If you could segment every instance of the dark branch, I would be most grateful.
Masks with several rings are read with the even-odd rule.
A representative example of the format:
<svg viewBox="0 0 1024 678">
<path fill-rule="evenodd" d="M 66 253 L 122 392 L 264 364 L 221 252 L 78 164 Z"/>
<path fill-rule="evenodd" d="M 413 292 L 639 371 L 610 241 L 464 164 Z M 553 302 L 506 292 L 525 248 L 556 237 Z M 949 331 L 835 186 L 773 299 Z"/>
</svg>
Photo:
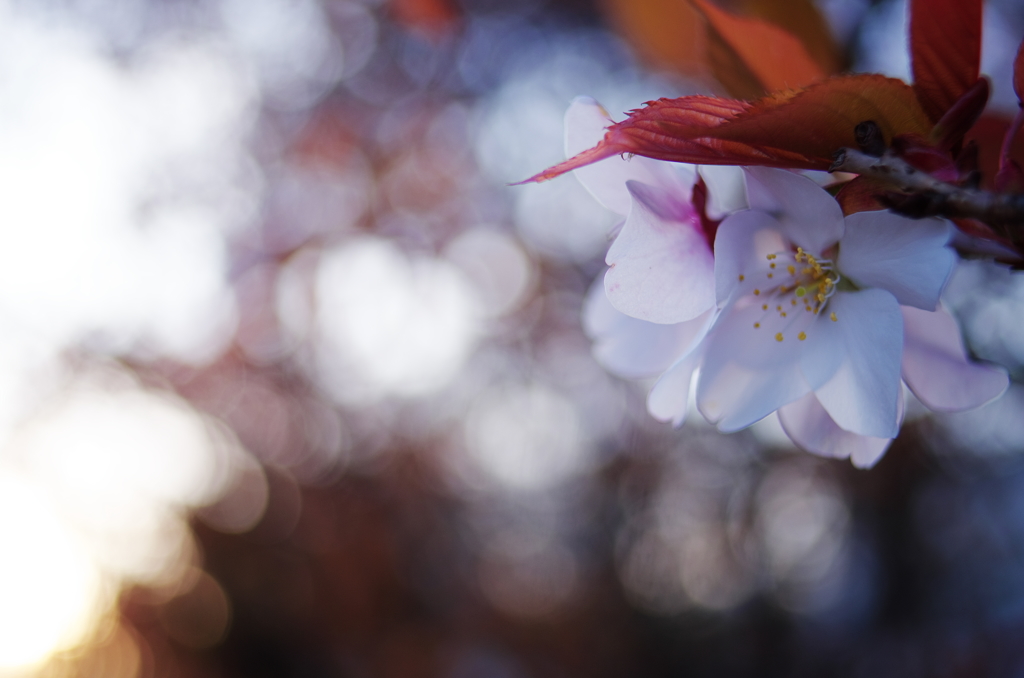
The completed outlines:
<svg viewBox="0 0 1024 678">
<path fill-rule="evenodd" d="M 970 218 L 977 219 L 1002 231 L 1016 243 L 1024 239 L 1024 233 L 1019 233 L 1019 228 L 1024 226 L 1024 194 L 1001 194 L 970 187 L 963 187 L 938 180 L 927 173 L 916 169 L 897 156 L 887 153 L 877 157 L 858 150 L 846 148 L 837 152 L 829 171 L 842 171 L 870 177 L 893 189 L 879 199 L 896 211 L 912 217 L 939 216 L 949 218 Z"/>
</svg>

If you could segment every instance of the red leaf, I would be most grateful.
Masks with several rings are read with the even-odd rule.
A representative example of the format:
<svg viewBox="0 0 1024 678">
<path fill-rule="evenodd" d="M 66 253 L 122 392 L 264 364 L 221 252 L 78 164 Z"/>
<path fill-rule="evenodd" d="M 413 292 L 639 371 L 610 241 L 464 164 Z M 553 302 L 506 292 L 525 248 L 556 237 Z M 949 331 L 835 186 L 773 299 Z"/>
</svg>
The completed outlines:
<svg viewBox="0 0 1024 678">
<path fill-rule="evenodd" d="M 649 122 L 655 122 L 659 115 L 667 125 L 674 124 L 686 129 L 707 131 L 713 130 L 724 122 L 751 108 L 752 104 L 742 101 L 702 96 L 690 96 L 672 100 L 664 99 L 647 103 L 645 108 L 633 110 L 626 120 L 610 126 L 601 143 L 520 183 L 546 181 L 565 173 L 615 155 L 624 154 L 639 154 L 662 159 L 650 141 L 645 145 L 651 147 L 651 153 L 644 152 L 644 145 L 633 138 L 631 127 L 643 117 Z M 667 136 L 663 143 L 666 147 L 674 143 L 680 146 L 689 145 L 698 150 L 700 145 L 681 136 L 676 139 Z M 673 107 L 666 105 L 673 102 L 677 105 Z"/>
<path fill-rule="evenodd" d="M 777 26 L 759 19 L 738 16 L 724 11 L 705 0 L 690 0 L 707 19 L 711 31 L 725 43 L 760 85 L 761 93 L 802 87 L 827 75 L 820 65 L 813 60 L 800 40 L 788 32 Z M 721 81 L 729 73 L 716 73 Z"/>
<path fill-rule="evenodd" d="M 969 88 L 975 84 L 979 77 L 982 25 L 982 0 L 910 0 L 910 48 L 914 87 L 922 106 L 932 121 L 937 122 Z"/>
<path fill-rule="evenodd" d="M 877 75 L 838 76 L 816 83 L 801 91 L 767 97 L 754 103 L 700 96 L 693 96 L 649 102 L 645 108 L 632 111 L 627 119 L 610 127 L 598 145 L 527 180 L 542 181 L 613 155 L 628 153 L 664 160 L 700 164 L 735 165 L 757 165 L 803 169 L 827 169 L 836 151 L 844 147 L 856 147 L 854 127 L 867 119 L 876 122 L 887 140 L 904 133 L 925 136 L 931 127 L 909 86 L 901 81 Z"/>
<path fill-rule="evenodd" d="M 682 0 L 601 0 L 600 4 L 606 13 L 609 22 L 631 45 L 644 61 L 663 69 L 669 68 L 689 77 L 707 75 L 705 29 L 696 9 Z"/>
</svg>

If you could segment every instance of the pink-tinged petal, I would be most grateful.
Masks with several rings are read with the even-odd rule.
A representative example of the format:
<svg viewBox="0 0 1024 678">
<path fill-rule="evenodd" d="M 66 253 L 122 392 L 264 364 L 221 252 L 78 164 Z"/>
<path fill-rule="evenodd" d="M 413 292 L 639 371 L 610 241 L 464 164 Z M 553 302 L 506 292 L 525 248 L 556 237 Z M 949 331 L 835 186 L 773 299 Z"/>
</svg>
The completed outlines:
<svg viewBox="0 0 1024 678">
<path fill-rule="evenodd" d="M 617 376 L 632 379 L 652 377 L 660 374 L 670 367 L 694 342 L 706 330 L 707 318 L 703 316 L 691 321 L 669 325 L 651 323 L 630 317 L 614 309 L 606 297 L 602 280 L 598 279 L 589 291 L 583 307 L 583 324 L 585 332 L 594 341 L 592 350 L 595 358 L 601 365 Z"/>
<path fill-rule="evenodd" d="M 755 273 L 767 269 L 766 255 L 786 250 L 787 244 L 781 235 L 779 222 L 767 213 L 754 210 L 745 210 L 731 215 L 720 224 L 715 239 L 715 282 L 717 302 L 720 306 L 738 293 L 751 292 L 748 288 L 753 282 Z"/>
<path fill-rule="evenodd" d="M 748 208 L 743 168 L 736 166 L 716 165 L 698 166 L 698 173 L 704 180 L 708 188 L 708 202 L 706 208 L 707 216 L 714 220 L 720 220 L 733 213 Z"/>
<path fill-rule="evenodd" d="M 892 438 L 879 438 L 859 435 L 842 429 L 835 423 L 812 392 L 802 398 L 779 409 L 779 420 L 786 433 L 795 444 L 805 450 L 821 456 L 840 459 L 851 458 L 853 464 L 859 468 L 870 468 L 882 457 L 892 442 Z"/>
<path fill-rule="evenodd" d="M 842 211 L 837 201 L 828 193 L 809 178 L 784 170 L 766 167 L 746 167 L 745 171 L 747 179 L 747 195 L 750 208 L 765 211 L 773 215 L 779 220 L 786 238 L 791 242 L 818 256 L 841 239 L 844 233 L 844 221 Z"/>
<path fill-rule="evenodd" d="M 872 437 L 894 438 L 899 430 L 900 366 L 903 343 L 903 322 L 900 308 L 893 296 L 884 290 L 871 289 L 855 292 L 839 292 L 833 296 L 814 327 L 842 358 L 833 376 L 822 386 L 816 389 L 818 399 L 837 425 L 848 431 Z"/>
<path fill-rule="evenodd" d="M 900 304 L 912 306 L 930 311 L 935 309 L 941 292 L 955 264 L 955 254 L 946 245 L 951 234 L 948 222 L 933 218 L 914 220 L 885 211 L 852 213 L 847 219 L 847 228 L 840 244 L 837 265 L 842 274 L 862 288 L 880 288 L 891 292 Z"/>
<path fill-rule="evenodd" d="M 960 411 L 978 407 L 998 397 L 1007 389 L 1009 382 L 1006 371 L 1000 367 L 972 362 L 967 359 L 959 328 L 953 317 L 941 306 L 934 312 L 908 307 L 902 307 L 904 322 L 904 351 L 902 363 L 903 378 L 917 398 L 929 409 L 944 412 Z"/>
<path fill-rule="evenodd" d="M 688 167 L 638 156 L 629 157 L 615 156 L 573 171 L 577 178 L 598 202 L 615 213 L 626 216 L 630 211 L 631 199 L 625 182 L 633 180 L 678 192 L 679 200 L 689 200 L 696 177 L 694 169 Z M 570 106 L 565 115 L 565 149 L 567 157 L 571 157 L 598 144 L 603 138 L 607 127 L 613 123 L 606 110 L 591 97 L 577 97 Z"/>
<path fill-rule="evenodd" d="M 633 197 L 633 205 L 625 224 L 609 250 L 606 260 L 610 267 L 605 277 L 605 287 L 610 301 L 615 308 L 633 317 L 661 324 L 669 324 L 692 320 L 715 305 L 713 254 L 701 228 L 700 222 L 689 203 L 662 189 L 629 181 L 628 187 Z"/>
<path fill-rule="evenodd" d="M 800 358 L 807 342 L 798 339 L 798 328 L 793 326 L 781 334 L 782 341 L 778 340 L 780 330 L 776 327 L 754 327 L 755 323 L 764 323 L 773 314 L 767 314 L 757 305 L 744 298 L 741 303 L 727 306 L 705 340 L 705 353 L 698 382 L 697 397 L 698 407 L 707 420 L 725 432 L 732 432 L 749 426 L 780 407 L 801 397 L 811 390 L 799 367 Z M 808 322 L 803 316 L 797 315 L 796 320 Z"/>
</svg>

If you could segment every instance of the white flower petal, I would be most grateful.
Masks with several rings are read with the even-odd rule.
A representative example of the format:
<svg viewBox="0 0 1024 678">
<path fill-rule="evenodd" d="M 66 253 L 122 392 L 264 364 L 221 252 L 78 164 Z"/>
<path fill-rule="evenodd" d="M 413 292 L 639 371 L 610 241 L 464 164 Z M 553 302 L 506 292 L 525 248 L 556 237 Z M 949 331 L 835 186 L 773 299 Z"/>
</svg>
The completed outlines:
<svg viewBox="0 0 1024 678">
<path fill-rule="evenodd" d="M 627 315 L 652 322 L 666 324 L 691 320 L 711 308 L 715 304 L 714 275 L 714 257 L 703 232 L 699 219 L 688 202 L 662 189 L 630 181 L 627 185 L 633 197 L 633 204 L 625 224 L 609 250 L 606 260 L 610 267 L 605 277 L 605 289 L 613 306 Z"/>
<path fill-rule="evenodd" d="M 694 371 L 700 361 L 701 351 L 697 349 L 687 353 L 662 375 L 650 392 L 647 399 L 647 410 L 658 421 L 671 421 L 674 426 L 678 427 L 684 422 L 688 411 L 690 388 Z"/>
<path fill-rule="evenodd" d="M 625 182 L 632 180 L 656 186 L 676 193 L 680 200 L 689 201 L 696 176 L 693 167 L 653 160 L 639 156 L 630 158 L 612 157 L 574 171 L 575 176 L 600 204 L 624 217 L 629 213 L 631 201 Z M 606 110 L 591 97 L 576 97 L 565 114 L 565 150 L 568 158 L 597 145 L 603 138 L 607 127 L 613 123 Z"/>
<path fill-rule="evenodd" d="M 697 390 L 697 404 L 702 414 L 722 431 L 729 432 L 745 428 L 784 405 L 801 397 L 812 389 L 798 368 L 805 342 L 798 340 L 796 327 L 781 342 L 776 339 L 777 327 L 754 328 L 754 323 L 771 318 L 760 307 L 744 299 L 743 303 L 731 305 L 725 309 L 705 340 L 706 347 Z"/>
<path fill-rule="evenodd" d="M 785 404 L 797 399 L 810 392 L 810 388 L 797 369 L 774 373 L 747 369 L 730 362 L 716 371 L 714 378 L 706 377 L 703 366 L 698 384 L 697 403 L 701 414 L 723 432 L 734 432 L 750 426 Z"/>
<path fill-rule="evenodd" d="M 775 218 L 764 212 L 753 210 L 745 210 L 729 216 L 720 225 L 715 236 L 715 286 L 718 305 L 725 304 L 740 288 L 740 275 L 747 277 L 754 271 L 766 270 L 765 255 L 789 249 L 780 232 L 781 226 Z"/>
<path fill-rule="evenodd" d="M 598 279 L 589 291 L 583 307 L 583 324 L 585 332 L 594 340 L 593 353 L 596 360 L 610 372 L 624 378 L 635 379 L 656 376 L 670 367 L 706 330 L 708 319 L 705 315 L 691 321 L 668 325 L 651 323 L 630 317 L 613 308 L 607 298 L 602 280 Z"/>
<path fill-rule="evenodd" d="M 998 397 L 1007 389 L 1009 381 L 1005 370 L 1000 367 L 971 362 L 967 359 L 959 328 L 953 317 L 940 305 L 937 311 L 931 312 L 909 307 L 902 307 L 904 322 L 904 351 L 902 363 L 903 378 L 917 398 L 931 410 L 946 412 L 959 411 L 978 407 Z"/>
<path fill-rule="evenodd" d="M 828 193 L 808 178 L 785 170 L 763 167 L 746 167 L 748 203 L 752 209 L 768 212 L 779 220 L 786 238 L 791 242 L 818 256 L 844 236 L 844 218 L 837 201 Z"/>
<path fill-rule="evenodd" d="M 708 190 L 708 200 L 705 211 L 710 219 L 719 220 L 733 213 L 748 207 L 745 188 L 744 173 L 740 166 L 698 166 L 697 171 L 704 180 Z"/>
<path fill-rule="evenodd" d="M 821 456 L 835 458 L 852 458 L 854 465 L 860 468 L 870 468 L 881 458 L 892 442 L 892 438 L 879 438 L 860 435 L 841 429 L 832 419 L 812 392 L 802 398 L 779 409 L 779 420 L 786 433 L 795 444 L 805 450 Z"/>
<path fill-rule="evenodd" d="M 831 299 L 814 327 L 843 359 L 829 382 L 816 389 L 818 399 L 834 421 L 843 429 L 871 437 L 894 438 L 899 428 L 898 404 L 900 393 L 900 363 L 903 345 L 903 321 L 899 306 L 893 296 L 884 290 L 870 289 L 856 292 L 838 292 Z M 834 323 L 830 319 L 833 312 L 837 319 Z"/>
<path fill-rule="evenodd" d="M 847 218 L 847 227 L 840 244 L 837 265 L 842 274 L 862 288 L 880 288 L 891 292 L 900 304 L 912 306 L 930 311 L 935 309 L 941 292 L 955 264 L 955 254 L 946 246 L 950 235 L 949 223 L 935 218 L 913 220 L 887 211 L 857 212 Z"/>
</svg>

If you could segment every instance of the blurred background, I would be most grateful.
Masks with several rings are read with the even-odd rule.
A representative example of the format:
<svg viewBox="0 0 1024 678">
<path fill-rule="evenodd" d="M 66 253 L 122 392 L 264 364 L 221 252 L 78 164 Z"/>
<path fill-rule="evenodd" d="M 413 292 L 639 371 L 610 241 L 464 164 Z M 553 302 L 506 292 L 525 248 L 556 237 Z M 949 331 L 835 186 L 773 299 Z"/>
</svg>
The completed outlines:
<svg viewBox="0 0 1024 678">
<path fill-rule="evenodd" d="M 772 420 L 727 437 L 694 419 L 678 430 L 649 419 L 643 404 L 648 384 L 618 381 L 595 363 L 580 321 L 582 298 L 601 273 L 613 218 L 569 176 L 542 185 L 508 186 L 562 159 L 562 115 L 575 95 L 596 96 L 615 117 L 653 97 L 723 91 L 698 21 L 679 0 L 0 0 L 0 547 L 0 677 L 499 678 L 637 676 L 1024 676 L 1024 390 L 1019 386 L 981 410 L 947 417 L 916 410 L 886 457 L 871 472 L 797 452 Z M 837 68 L 907 75 L 904 2 L 738 0 L 725 6 L 785 23 Z M 997 265 L 972 260 L 959 267 L 946 296 L 974 354 L 1024 375 L 1024 279 Z M 1010 63 L 1024 29 L 1024 6 L 1007 0 L 987 5 L 984 68 L 994 83 L 993 115 L 1014 110 Z"/>
</svg>

